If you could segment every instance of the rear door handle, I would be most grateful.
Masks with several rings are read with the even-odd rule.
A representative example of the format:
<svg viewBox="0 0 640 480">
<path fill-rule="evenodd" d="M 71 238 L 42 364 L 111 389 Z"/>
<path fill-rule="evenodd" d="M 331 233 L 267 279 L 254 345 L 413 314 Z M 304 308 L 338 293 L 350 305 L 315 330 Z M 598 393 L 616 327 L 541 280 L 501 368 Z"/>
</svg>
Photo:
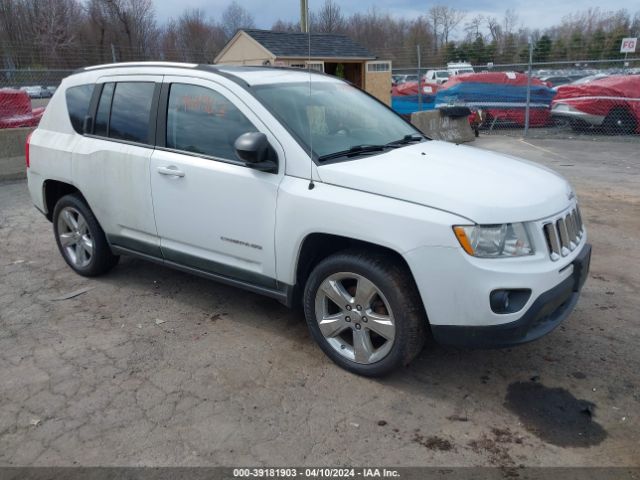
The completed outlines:
<svg viewBox="0 0 640 480">
<path fill-rule="evenodd" d="M 162 175 L 172 176 L 179 177 L 184 177 L 185 173 L 174 166 L 169 166 L 167 167 L 157 167 L 157 172 Z"/>
</svg>

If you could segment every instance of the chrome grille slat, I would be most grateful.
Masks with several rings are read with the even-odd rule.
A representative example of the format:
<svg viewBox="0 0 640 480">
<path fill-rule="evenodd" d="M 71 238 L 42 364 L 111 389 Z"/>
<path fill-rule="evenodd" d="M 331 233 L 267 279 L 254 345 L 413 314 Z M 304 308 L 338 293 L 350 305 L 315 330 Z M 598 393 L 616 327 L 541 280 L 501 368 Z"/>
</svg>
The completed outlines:
<svg viewBox="0 0 640 480">
<path fill-rule="evenodd" d="M 543 225 L 543 232 L 548 246 L 551 259 L 555 261 L 565 256 L 569 255 L 569 253 L 577 248 L 583 235 L 583 225 L 581 215 L 577 205 L 567 213 L 554 220 Z"/>
</svg>

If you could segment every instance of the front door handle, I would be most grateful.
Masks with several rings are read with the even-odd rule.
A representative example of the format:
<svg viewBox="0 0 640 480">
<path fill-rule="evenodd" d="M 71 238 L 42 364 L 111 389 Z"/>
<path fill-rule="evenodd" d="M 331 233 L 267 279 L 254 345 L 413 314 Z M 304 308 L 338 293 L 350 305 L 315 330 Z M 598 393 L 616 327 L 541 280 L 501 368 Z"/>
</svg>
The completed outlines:
<svg viewBox="0 0 640 480">
<path fill-rule="evenodd" d="M 174 166 L 170 166 L 168 167 L 157 167 L 157 172 L 162 175 L 172 176 L 179 177 L 184 177 L 185 173 Z"/>
</svg>

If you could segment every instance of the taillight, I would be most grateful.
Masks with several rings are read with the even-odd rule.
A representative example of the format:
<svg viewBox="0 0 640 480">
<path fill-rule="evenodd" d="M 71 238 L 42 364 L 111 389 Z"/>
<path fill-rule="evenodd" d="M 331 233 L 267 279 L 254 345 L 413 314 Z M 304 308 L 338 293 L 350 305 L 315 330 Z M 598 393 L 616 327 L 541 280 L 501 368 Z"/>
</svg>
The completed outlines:
<svg viewBox="0 0 640 480">
<path fill-rule="evenodd" d="M 30 142 L 33 131 L 28 134 L 26 138 L 25 149 L 25 157 L 26 167 L 30 169 Z"/>
</svg>

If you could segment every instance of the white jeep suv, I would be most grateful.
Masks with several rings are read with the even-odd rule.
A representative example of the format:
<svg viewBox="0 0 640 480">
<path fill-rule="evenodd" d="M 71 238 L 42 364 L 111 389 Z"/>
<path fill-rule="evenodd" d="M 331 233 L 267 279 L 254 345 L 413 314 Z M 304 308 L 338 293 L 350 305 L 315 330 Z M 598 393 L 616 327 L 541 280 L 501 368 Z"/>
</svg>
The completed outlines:
<svg viewBox="0 0 640 480">
<path fill-rule="evenodd" d="M 568 183 L 554 172 L 529 162 L 463 146 L 431 141 L 387 107 L 346 82 L 327 75 L 289 69 L 160 63 L 101 65 L 80 70 L 63 81 L 27 144 L 28 187 L 35 206 L 51 221 L 60 252 L 71 269 L 84 276 L 103 274 L 115 266 L 120 255 L 133 255 L 272 297 L 289 306 L 301 300 L 311 334 L 325 353 L 340 366 L 362 375 L 380 375 L 409 362 L 420 350 L 429 331 L 438 342 L 463 346 L 500 347 L 531 341 L 549 332 L 572 312 L 587 274 L 591 252 L 574 193 Z"/>
</svg>

